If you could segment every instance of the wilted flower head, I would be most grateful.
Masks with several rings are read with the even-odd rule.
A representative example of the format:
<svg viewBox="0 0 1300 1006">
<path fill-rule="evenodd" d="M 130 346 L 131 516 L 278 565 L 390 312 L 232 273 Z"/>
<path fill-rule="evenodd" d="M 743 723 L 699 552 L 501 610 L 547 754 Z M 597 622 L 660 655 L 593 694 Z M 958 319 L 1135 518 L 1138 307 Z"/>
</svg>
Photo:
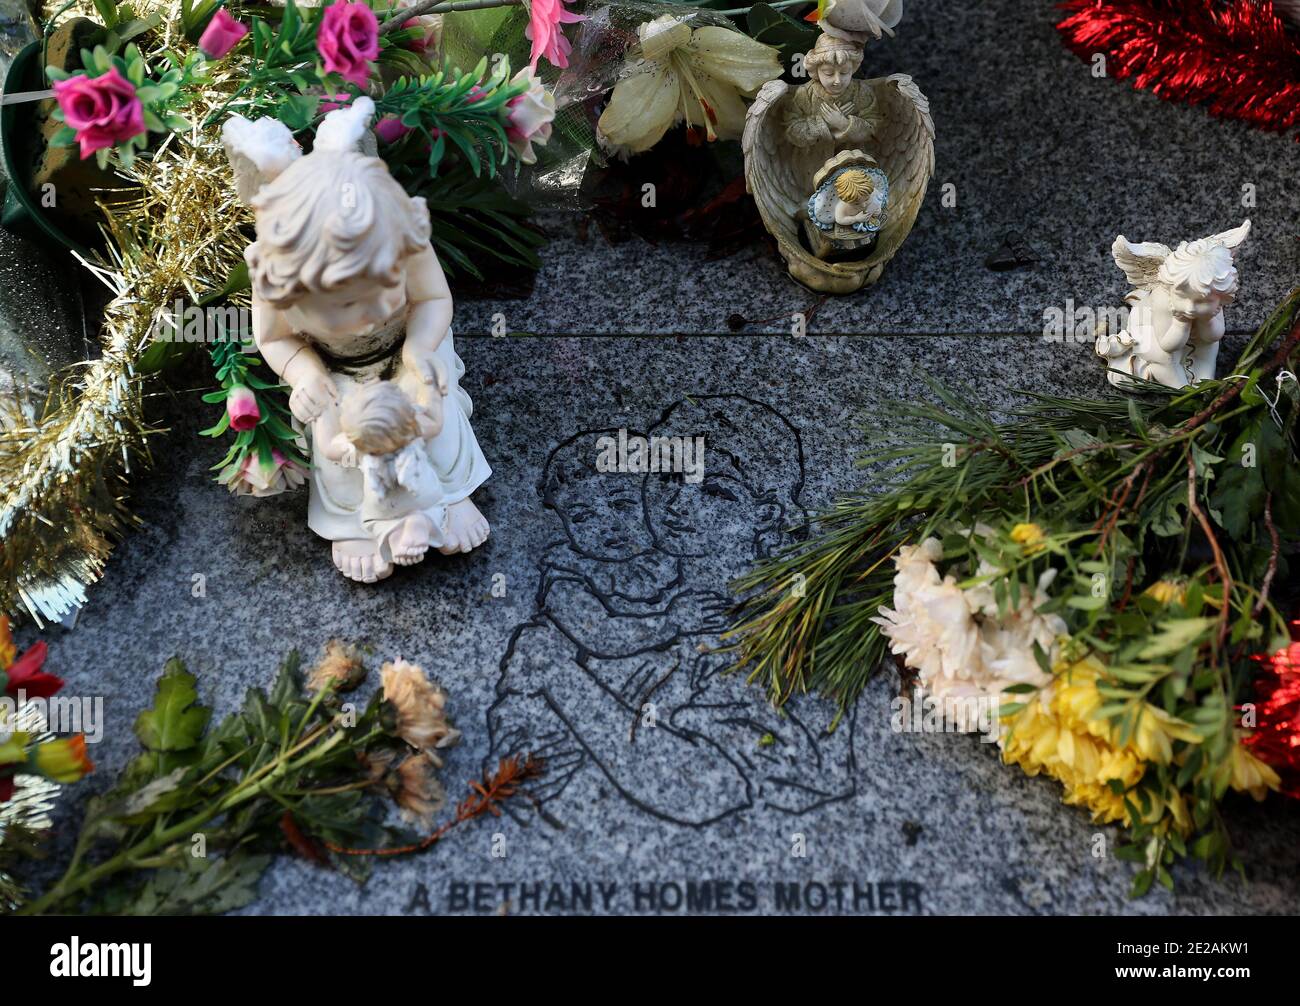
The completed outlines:
<svg viewBox="0 0 1300 1006">
<path fill-rule="evenodd" d="M 435 772 L 441 765 L 434 756 L 425 751 L 408 757 L 397 767 L 396 774 L 399 785 L 394 795 L 395 801 L 401 810 L 402 817 L 410 823 L 428 827 L 433 816 L 444 804 L 444 792 Z"/>
<path fill-rule="evenodd" d="M 381 666 L 381 675 L 384 697 L 394 708 L 396 715 L 396 733 L 414 747 L 423 751 L 432 751 L 455 744 L 462 735 L 448 721 L 445 710 L 447 694 L 431 682 L 420 667 L 399 659 Z"/>
<path fill-rule="evenodd" d="M 319 692 L 332 685 L 336 692 L 350 691 L 359 686 L 366 676 L 366 671 L 354 647 L 335 639 L 327 642 L 324 653 L 308 677 L 307 686 L 310 691 Z"/>
</svg>

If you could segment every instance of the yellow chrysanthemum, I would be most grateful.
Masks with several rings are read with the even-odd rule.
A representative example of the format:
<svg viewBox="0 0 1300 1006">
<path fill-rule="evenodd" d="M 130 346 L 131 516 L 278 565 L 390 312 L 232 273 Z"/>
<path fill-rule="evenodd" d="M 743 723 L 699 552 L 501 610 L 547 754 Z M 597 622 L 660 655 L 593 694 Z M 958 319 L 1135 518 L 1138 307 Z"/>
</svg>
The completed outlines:
<svg viewBox="0 0 1300 1006">
<path fill-rule="evenodd" d="M 1015 525 L 1010 532 L 1011 540 L 1021 545 L 1023 552 L 1027 555 L 1035 554 L 1044 548 L 1045 533 L 1041 527 L 1034 523 L 1021 523 Z"/>
<path fill-rule="evenodd" d="M 1168 764 L 1173 758 L 1173 740 L 1199 743 L 1200 738 L 1188 725 L 1149 703 L 1144 707 L 1133 735 L 1125 745 L 1118 744 L 1119 730 L 1109 720 L 1095 716 L 1104 701 L 1098 689 L 1104 668 L 1096 658 L 1090 656 L 1060 671 L 1048 702 L 1033 702 L 1004 720 L 1008 729 L 1002 743 L 1005 762 L 1017 764 L 1030 776 L 1045 773 L 1063 784 L 1065 803 L 1088 808 L 1098 823 L 1120 822 L 1132 824 L 1122 795 L 1141 780 L 1149 763 Z M 1155 800 L 1145 818 L 1150 823 L 1169 815 L 1181 833 L 1191 831 L 1191 819 L 1180 796 L 1174 793 L 1165 800 Z M 1112 789 L 1111 782 L 1118 783 L 1119 793 Z"/>
</svg>

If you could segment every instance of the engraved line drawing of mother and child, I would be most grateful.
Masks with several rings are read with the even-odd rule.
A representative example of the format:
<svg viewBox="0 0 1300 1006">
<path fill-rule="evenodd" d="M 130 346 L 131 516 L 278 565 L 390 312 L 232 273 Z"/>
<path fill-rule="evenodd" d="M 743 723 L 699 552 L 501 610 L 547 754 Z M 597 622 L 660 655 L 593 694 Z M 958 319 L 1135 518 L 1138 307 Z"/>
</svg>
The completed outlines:
<svg viewBox="0 0 1300 1006">
<path fill-rule="evenodd" d="M 496 699 L 487 716 L 491 746 L 485 764 L 528 751 L 547 758 L 547 771 L 533 795 L 543 815 L 553 817 L 582 798 L 560 796 L 580 778 L 599 795 L 608 785 L 639 810 L 675 825 L 704 827 L 756 806 L 797 815 L 855 794 L 852 711 L 830 733 L 828 708 L 811 710 L 812 724 L 788 708 L 777 712 L 743 676 L 723 674 L 729 659 L 708 649 L 726 625 L 727 583 L 748 564 L 778 546 L 791 522 L 802 516 L 803 454 L 798 432 L 780 412 L 742 395 L 717 395 L 680 400 L 666 410 L 648 434 L 705 438 L 704 478 L 698 483 L 670 473 L 633 474 L 598 471 L 599 442 L 618 430 L 584 431 L 558 445 L 547 460 L 538 489 L 545 505 L 559 520 L 564 536 L 543 553 L 533 615 L 514 629 L 500 665 Z"/>
</svg>

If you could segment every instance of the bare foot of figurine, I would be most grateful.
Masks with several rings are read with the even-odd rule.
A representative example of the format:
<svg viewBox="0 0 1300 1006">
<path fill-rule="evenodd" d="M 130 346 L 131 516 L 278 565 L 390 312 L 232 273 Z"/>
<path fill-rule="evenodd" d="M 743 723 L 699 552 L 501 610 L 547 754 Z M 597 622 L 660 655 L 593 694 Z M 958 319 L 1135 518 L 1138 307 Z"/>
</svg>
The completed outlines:
<svg viewBox="0 0 1300 1006">
<path fill-rule="evenodd" d="M 434 526 L 429 517 L 423 513 L 415 513 L 405 518 L 390 540 L 390 547 L 394 563 L 401 565 L 414 565 L 423 559 L 431 543 Z"/>
<path fill-rule="evenodd" d="M 332 552 L 334 564 L 346 576 L 355 581 L 366 583 L 372 583 L 387 577 L 393 572 L 392 564 L 383 559 L 371 540 L 345 540 L 334 542 Z"/>
<path fill-rule="evenodd" d="M 482 544 L 488 537 L 490 530 L 488 522 L 470 499 L 467 498 L 448 506 L 446 544 L 439 549 L 444 554 L 467 553 Z"/>
</svg>

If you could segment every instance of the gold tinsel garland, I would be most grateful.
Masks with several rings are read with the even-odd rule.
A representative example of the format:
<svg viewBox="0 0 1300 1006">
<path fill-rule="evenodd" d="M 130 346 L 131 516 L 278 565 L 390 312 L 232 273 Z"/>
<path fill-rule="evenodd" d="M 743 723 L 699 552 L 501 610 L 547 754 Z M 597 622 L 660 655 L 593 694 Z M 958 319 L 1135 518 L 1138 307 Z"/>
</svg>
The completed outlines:
<svg viewBox="0 0 1300 1006">
<path fill-rule="evenodd" d="M 85 602 L 85 587 L 99 578 L 113 538 L 130 518 L 126 508 L 127 478 L 137 463 L 148 460 L 146 439 L 152 432 L 144 416 L 146 380 L 136 369 L 159 319 L 168 315 L 177 297 L 193 303 L 222 287 L 240 262 L 252 217 L 236 196 L 216 124 L 205 129 L 200 125 L 226 102 L 246 77 L 246 59 L 232 58 L 213 64 L 193 102 L 182 110 L 196 128 L 170 137 L 123 174 L 131 186 L 100 202 L 109 249 L 107 256 L 85 263 L 115 294 L 104 315 L 101 358 L 81 364 L 52 384 L 56 389 L 44 404 L 35 406 L 17 395 L 0 406 L 0 611 L 56 621 Z M 183 59 L 192 47 L 180 32 L 180 4 L 138 0 L 133 4 L 139 18 L 158 12 L 163 24 L 141 46 L 153 65 L 165 50 Z M 93 5 L 84 1 L 63 14 L 96 17 Z"/>
</svg>

